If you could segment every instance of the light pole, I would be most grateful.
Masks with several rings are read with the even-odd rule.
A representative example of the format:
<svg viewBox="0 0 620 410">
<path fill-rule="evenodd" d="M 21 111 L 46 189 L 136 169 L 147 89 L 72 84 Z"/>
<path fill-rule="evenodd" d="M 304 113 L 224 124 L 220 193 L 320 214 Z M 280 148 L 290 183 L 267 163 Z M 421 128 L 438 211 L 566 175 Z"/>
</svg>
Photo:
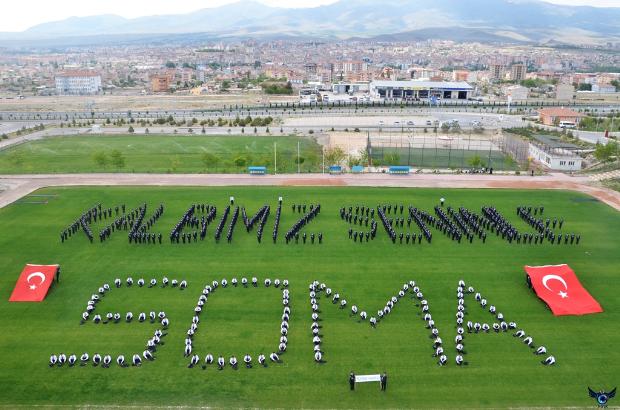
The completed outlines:
<svg viewBox="0 0 620 410">
<path fill-rule="evenodd" d="M 300 141 L 298 141 L 297 158 L 298 169 L 298 173 L 300 173 Z"/>
</svg>

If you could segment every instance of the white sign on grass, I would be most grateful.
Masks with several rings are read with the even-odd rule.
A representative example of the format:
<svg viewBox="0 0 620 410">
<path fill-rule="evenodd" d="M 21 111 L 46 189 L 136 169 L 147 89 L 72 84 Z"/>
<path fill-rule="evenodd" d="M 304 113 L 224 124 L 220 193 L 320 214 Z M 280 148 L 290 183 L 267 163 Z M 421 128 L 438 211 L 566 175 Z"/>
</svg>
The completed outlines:
<svg viewBox="0 0 620 410">
<path fill-rule="evenodd" d="M 381 374 L 375 374 L 373 375 L 356 375 L 355 378 L 355 382 L 357 383 L 370 382 L 380 382 L 381 378 Z"/>
</svg>

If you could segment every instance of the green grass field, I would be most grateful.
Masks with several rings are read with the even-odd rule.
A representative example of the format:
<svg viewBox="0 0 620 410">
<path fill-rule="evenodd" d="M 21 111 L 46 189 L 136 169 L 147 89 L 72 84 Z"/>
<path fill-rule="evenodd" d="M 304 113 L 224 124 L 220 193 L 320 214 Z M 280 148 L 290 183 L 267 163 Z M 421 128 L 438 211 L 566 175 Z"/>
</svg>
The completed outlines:
<svg viewBox="0 0 620 410">
<path fill-rule="evenodd" d="M 0 339 L 0 405 L 10 408 L 20 405 L 103 405 L 316 408 L 582 407 L 595 405 L 586 388 L 611 389 L 620 381 L 618 270 L 620 262 L 617 234 L 620 230 L 620 214 L 607 206 L 579 193 L 557 191 L 331 188 L 48 188 L 24 200 L 0 210 L 0 313 L 2 328 Z M 183 353 L 185 333 L 190 324 L 195 304 L 204 285 L 214 280 L 243 276 L 290 280 L 291 316 L 288 351 L 282 355 L 283 363 L 264 368 L 188 369 Z M 347 236 L 349 225 L 339 218 L 340 206 L 387 203 L 413 204 L 430 212 L 442 195 L 452 207 L 464 206 L 479 213 L 481 205 L 493 204 L 521 231 L 532 231 L 515 214 L 516 205 L 545 205 L 545 214 L 566 219 L 564 231 L 582 233 L 580 246 L 527 246 L 512 244 L 492 236 L 485 243 L 456 244 L 434 230 L 432 245 L 392 245 L 380 223 L 377 238 L 373 244 L 352 243 Z M 125 233 L 115 233 L 108 242 L 90 244 L 82 233 L 61 245 L 58 233 L 89 207 L 99 202 L 111 207 L 124 202 L 130 209 L 146 201 L 151 209 L 164 202 L 166 211 L 151 231 L 167 234 L 192 202 L 217 204 L 220 216 L 231 194 L 253 214 L 265 202 L 273 207 L 262 244 L 257 244 L 254 232 L 248 235 L 239 220 L 232 244 L 214 242 L 213 233 L 217 222 L 209 226 L 205 242 L 174 245 L 128 245 Z M 216 355 L 269 353 L 277 348 L 282 295 L 273 288 L 227 288 L 210 295 L 193 345 L 202 357 L 208 351 Z M 407 281 L 416 280 L 428 300 L 451 364 L 438 368 L 418 307 L 403 299 L 375 330 L 325 301 L 320 305 L 326 364 L 313 363 L 308 284 L 315 279 L 324 282 L 352 303 L 373 313 Z M 149 323 L 78 325 L 88 298 L 106 281 L 113 289 L 96 308 L 100 312 L 165 310 L 172 324 L 154 363 L 146 362 L 141 368 L 47 367 L 49 355 L 54 352 L 129 354 L 140 351 L 156 326 Z M 467 367 L 453 365 L 457 281 L 463 277 L 511 320 L 515 321 L 558 359 L 555 367 L 543 367 L 527 347 L 508 334 L 466 335 Z M 569 263 L 583 284 L 605 309 L 604 313 L 580 317 L 555 317 L 525 284 L 524 266 Z M 63 275 L 43 303 L 8 303 L 8 299 L 24 263 L 60 263 Z M 322 212 L 304 231 L 325 233 L 324 245 L 285 245 L 283 234 L 298 218 L 290 203 L 322 203 Z M 188 290 L 113 287 L 114 277 L 168 277 L 189 280 Z M 376 383 L 361 385 L 351 393 L 346 380 L 350 369 L 361 375 L 387 371 L 390 377 L 388 391 L 381 394 Z M 284 197 L 279 244 L 273 245 L 270 236 L 279 195 Z M 468 319 L 479 322 L 492 320 L 472 299 L 467 299 Z"/>
<path fill-rule="evenodd" d="M 245 173 L 249 165 L 266 166 L 271 174 L 274 169 L 274 143 L 277 143 L 277 171 L 281 173 L 297 172 L 297 147 L 300 142 L 301 172 L 321 172 L 321 147 L 312 139 L 287 136 L 272 137 L 258 136 L 208 136 L 190 135 L 138 136 L 134 135 L 108 136 L 89 135 L 76 137 L 54 137 L 27 143 L 0 152 L 0 174 L 37 173 L 123 172 L 173 173 Z M 124 167 L 115 166 L 110 155 L 115 150 L 120 150 L 125 160 Z M 99 163 L 94 159 L 97 154 L 103 154 L 107 162 Z M 204 158 L 205 153 L 209 155 L 208 160 Z"/>
</svg>

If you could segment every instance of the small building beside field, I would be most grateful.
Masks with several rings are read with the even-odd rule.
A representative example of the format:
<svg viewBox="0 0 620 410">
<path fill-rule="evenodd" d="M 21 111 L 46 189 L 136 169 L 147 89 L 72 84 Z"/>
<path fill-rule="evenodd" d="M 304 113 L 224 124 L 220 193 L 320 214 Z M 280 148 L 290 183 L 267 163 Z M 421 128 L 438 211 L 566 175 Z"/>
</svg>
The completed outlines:
<svg viewBox="0 0 620 410">
<path fill-rule="evenodd" d="M 529 145 L 529 157 L 536 162 L 551 170 L 562 171 L 577 171 L 581 169 L 583 160 L 576 152 L 581 148 L 573 144 L 563 142 L 557 137 L 545 135 L 535 135 Z"/>
</svg>

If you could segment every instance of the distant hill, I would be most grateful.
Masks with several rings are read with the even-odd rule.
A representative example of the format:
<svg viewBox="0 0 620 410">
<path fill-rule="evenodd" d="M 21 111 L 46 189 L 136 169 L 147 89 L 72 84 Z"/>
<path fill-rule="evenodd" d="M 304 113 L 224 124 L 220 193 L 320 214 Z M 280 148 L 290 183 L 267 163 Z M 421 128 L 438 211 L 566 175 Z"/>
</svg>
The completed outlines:
<svg viewBox="0 0 620 410">
<path fill-rule="evenodd" d="M 288 38 L 349 38 L 353 37 L 420 40 L 430 38 L 441 38 L 466 41 L 537 42 L 571 43 L 578 39 L 586 43 L 620 38 L 620 8 L 579 7 L 556 5 L 535 0 L 341 0 L 333 4 L 314 8 L 294 9 L 271 7 L 249 0 L 218 7 L 204 9 L 185 14 L 152 16 L 129 19 L 114 15 L 105 15 L 86 17 L 73 17 L 63 20 L 40 24 L 20 33 L 0 33 L 0 40 L 12 40 L 53 39 L 89 36 L 124 36 L 128 38 L 145 38 L 149 35 L 202 33 L 210 38 L 276 38 L 281 36 Z"/>
</svg>

